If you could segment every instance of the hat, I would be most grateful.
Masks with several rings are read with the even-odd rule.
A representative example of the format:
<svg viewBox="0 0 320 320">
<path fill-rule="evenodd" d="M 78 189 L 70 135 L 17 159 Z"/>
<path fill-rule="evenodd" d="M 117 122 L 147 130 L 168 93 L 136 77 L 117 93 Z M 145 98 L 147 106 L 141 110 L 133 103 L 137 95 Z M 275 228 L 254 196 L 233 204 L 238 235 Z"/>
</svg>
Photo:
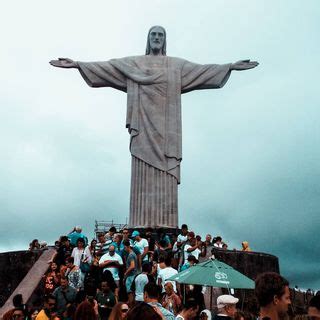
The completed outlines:
<svg viewBox="0 0 320 320">
<path fill-rule="evenodd" d="M 139 231 L 136 230 L 132 232 L 132 236 L 133 238 L 140 235 Z"/>
<path fill-rule="evenodd" d="M 211 320 L 212 319 L 212 315 L 210 311 L 211 310 L 205 309 L 201 311 L 200 314 L 200 318 L 202 314 L 203 315 L 206 315 L 208 320 Z"/>
<path fill-rule="evenodd" d="M 234 304 L 238 303 L 239 299 L 234 297 L 231 295 L 222 295 L 217 298 L 217 308 L 219 309 L 225 307 L 227 305 Z"/>
</svg>

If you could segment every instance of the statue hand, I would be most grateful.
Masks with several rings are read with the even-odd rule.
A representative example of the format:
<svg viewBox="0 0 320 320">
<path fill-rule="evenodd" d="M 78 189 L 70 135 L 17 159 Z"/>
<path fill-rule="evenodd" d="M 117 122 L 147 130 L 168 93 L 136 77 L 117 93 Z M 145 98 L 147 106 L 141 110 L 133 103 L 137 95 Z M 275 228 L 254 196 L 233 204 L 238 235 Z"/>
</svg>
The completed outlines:
<svg viewBox="0 0 320 320">
<path fill-rule="evenodd" d="M 49 63 L 53 66 L 63 68 L 76 68 L 78 67 L 76 62 L 71 59 L 67 58 L 60 58 L 57 60 L 51 60 Z"/>
<path fill-rule="evenodd" d="M 249 69 L 254 68 L 259 65 L 259 63 L 255 61 L 245 60 L 241 60 L 237 62 L 232 64 L 231 66 L 231 70 L 236 70 L 238 71 L 245 70 Z"/>
</svg>

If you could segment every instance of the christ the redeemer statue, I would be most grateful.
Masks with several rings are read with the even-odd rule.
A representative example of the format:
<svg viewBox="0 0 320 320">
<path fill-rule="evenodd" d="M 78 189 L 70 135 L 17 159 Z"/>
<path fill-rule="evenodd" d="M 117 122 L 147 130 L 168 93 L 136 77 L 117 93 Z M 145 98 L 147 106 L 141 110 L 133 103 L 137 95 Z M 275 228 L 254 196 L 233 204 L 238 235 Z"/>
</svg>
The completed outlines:
<svg viewBox="0 0 320 320">
<path fill-rule="evenodd" d="M 256 67 L 259 63 L 246 60 L 222 65 L 212 64 L 200 65 L 178 58 L 166 56 L 166 33 L 164 27 L 156 26 L 150 29 L 148 33 L 146 55 L 114 59 L 104 62 L 77 62 L 67 58 L 49 61 L 52 66 L 64 68 L 76 68 L 90 87 L 112 87 L 127 93 L 127 111 L 126 126 L 131 137 L 130 142 L 130 150 L 132 157 L 132 168 L 129 225 L 135 227 L 159 226 L 164 227 L 177 227 L 178 223 L 178 185 L 180 181 L 180 165 L 182 158 L 181 109 L 181 94 L 189 92 L 193 90 L 222 88 L 227 81 L 232 70 L 246 70 Z"/>
</svg>

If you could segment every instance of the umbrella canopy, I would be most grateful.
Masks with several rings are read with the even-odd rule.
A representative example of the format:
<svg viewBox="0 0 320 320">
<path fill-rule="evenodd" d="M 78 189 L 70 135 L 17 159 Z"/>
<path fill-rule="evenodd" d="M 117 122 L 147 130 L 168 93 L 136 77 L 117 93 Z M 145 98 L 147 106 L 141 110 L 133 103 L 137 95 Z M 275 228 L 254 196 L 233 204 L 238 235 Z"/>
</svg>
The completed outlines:
<svg viewBox="0 0 320 320">
<path fill-rule="evenodd" d="M 185 284 L 202 285 L 216 287 L 227 288 L 250 289 L 254 289 L 254 281 L 247 277 L 230 266 L 218 260 L 214 259 L 211 259 L 204 262 L 200 263 L 185 270 L 171 277 L 167 280 L 175 281 L 179 283 Z"/>
</svg>

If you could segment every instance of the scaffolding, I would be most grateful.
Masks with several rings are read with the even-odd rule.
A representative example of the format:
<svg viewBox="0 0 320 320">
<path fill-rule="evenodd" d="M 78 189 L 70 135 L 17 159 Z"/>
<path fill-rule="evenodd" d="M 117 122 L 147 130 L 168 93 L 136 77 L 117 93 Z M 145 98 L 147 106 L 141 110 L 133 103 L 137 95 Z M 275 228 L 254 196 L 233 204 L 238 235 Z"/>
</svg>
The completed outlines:
<svg viewBox="0 0 320 320">
<path fill-rule="evenodd" d="M 97 234 L 101 233 L 105 233 L 109 231 L 110 228 L 114 226 L 117 230 L 118 231 L 123 229 L 124 228 L 128 227 L 127 222 L 123 224 L 114 222 L 114 220 L 108 221 L 101 220 L 103 221 L 101 221 L 95 220 L 95 223 L 94 236 L 97 237 Z"/>
</svg>

